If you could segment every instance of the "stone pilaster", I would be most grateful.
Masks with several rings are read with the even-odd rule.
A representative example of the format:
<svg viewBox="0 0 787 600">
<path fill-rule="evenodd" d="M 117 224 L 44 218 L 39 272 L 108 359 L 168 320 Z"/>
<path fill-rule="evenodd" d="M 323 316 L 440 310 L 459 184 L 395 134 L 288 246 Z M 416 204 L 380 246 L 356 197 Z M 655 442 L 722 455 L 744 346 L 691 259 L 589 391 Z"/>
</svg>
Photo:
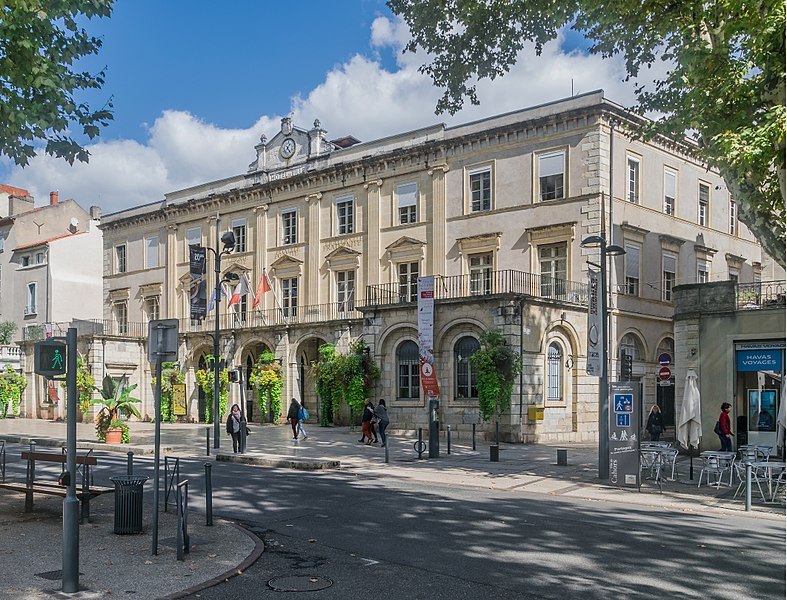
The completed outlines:
<svg viewBox="0 0 787 600">
<path fill-rule="evenodd" d="M 306 225 L 307 247 L 305 248 L 306 270 L 308 279 L 307 286 L 307 296 L 305 304 L 319 304 L 319 276 L 321 255 L 320 234 L 320 202 L 322 197 L 322 193 L 315 193 L 306 197 L 308 216 L 307 214 Z"/>
<path fill-rule="evenodd" d="M 431 198 L 427 198 L 426 207 L 426 213 L 431 222 L 431 226 L 427 231 L 427 253 L 424 274 L 446 274 L 446 185 L 445 179 L 448 165 L 440 165 L 429 169 L 428 173 L 432 178 L 432 185 Z"/>
<path fill-rule="evenodd" d="M 367 192 L 366 201 L 365 221 L 363 225 L 366 234 L 364 238 L 365 245 L 363 255 L 363 275 L 356 287 L 356 298 L 359 290 L 366 289 L 361 287 L 362 284 L 371 285 L 378 284 L 381 271 L 380 258 L 380 218 L 381 188 L 383 181 L 379 179 L 364 184 L 364 188 Z"/>
</svg>

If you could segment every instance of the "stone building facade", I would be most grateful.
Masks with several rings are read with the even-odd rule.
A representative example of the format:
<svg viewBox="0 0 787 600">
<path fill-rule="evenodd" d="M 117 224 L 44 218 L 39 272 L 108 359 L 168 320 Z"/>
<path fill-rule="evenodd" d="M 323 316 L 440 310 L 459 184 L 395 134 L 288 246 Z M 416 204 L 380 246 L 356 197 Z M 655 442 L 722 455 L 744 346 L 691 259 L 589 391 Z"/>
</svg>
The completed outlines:
<svg viewBox="0 0 787 600">
<path fill-rule="evenodd" d="M 524 373 L 515 386 L 511 410 L 501 418 L 501 434 L 508 440 L 594 440 L 597 428 L 598 379 L 585 375 L 588 262 L 599 263 L 598 249 L 579 246 L 588 235 L 604 235 L 609 243 L 624 246 L 628 254 L 610 260 L 610 369 L 614 381 L 621 352 L 631 353 L 646 403 L 660 402 L 672 415 L 674 387 L 656 385 L 657 356 L 674 350 L 672 286 L 717 278 L 759 281 L 772 265 L 748 230 L 738 222 L 734 202 L 720 177 L 694 158 L 688 142 L 641 142 L 628 135 L 642 120 L 597 92 L 453 127 L 437 125 L 362 144 L 350 137 L 330 141 L 318 120 L 306 130 L 285 119 L 273 139 L 261 138 L 247 173 L 167 194 L 164 200 L 104 217 L 104 319 L 109 325 L 103 335 L 83 338 L 97 373 L 128 374 L 145 396 L 143 414 L 152 415 L 151 366 L 145 361 L 146 321 L 151 318 L 179 318 L 181 338 L 179 363 L 186 372 L 191 417 L 198 420 L 204 413 L 193 372 L 213 350 L 214 312 L 204 321 L 189 320 L 189 244 L 216 248 L 219 234 L 232 229 L 239 245 L 221 261 L 221 276 L 232 273 L 249 278 L 252 290 L 236 308 L 220 310 L 221 353 L 232 364 L 248 368 L 264 348 L 273 351 L 286 369 L 285 398 L 299 397 L 316 416 L 319 404 L 309 368 L 321 343 L 334 343 L 341 350 L 362 336 L 382 372 L 375 396 L 386 398 L 395 429 L 426 425 L 425 402 L 412 368 L 417 335 L 415 284 L 419 276 L 435 275 L 435 358 L 441 393 L 441 425 L 467 431 L 479 419 L 474 376 L 469 360 L 483 330 L 498 327 L 523 357 Z M 273 287 L 255 310 L 251 300 L 264 269 Z M 543 420 L 529 415 L 530 406 L 543 407 Z M 208 254 L 208 290 L 215 281 Z"/>
</svg>

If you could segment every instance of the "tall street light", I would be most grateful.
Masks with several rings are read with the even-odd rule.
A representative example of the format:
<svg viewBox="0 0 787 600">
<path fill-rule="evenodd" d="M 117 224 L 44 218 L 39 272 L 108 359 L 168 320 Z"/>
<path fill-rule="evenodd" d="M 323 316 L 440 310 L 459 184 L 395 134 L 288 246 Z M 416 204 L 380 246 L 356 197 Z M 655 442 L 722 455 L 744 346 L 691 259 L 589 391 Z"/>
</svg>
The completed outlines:
<svg viewBox="0 0 787 600">
<path fill-rule="evenodd" d="M 600 479 L 605 480 L 609 478 L 609 411 L 608 348 L 609 344 L 608 335 L 607 278 L 607 257 L 625 254 L 624 248 L 616 245 L 607 245 L 604 236 L 593 235 L 582 240 L 580 247 L 600 247 L 600 264 L 588 263 L 600 269 L 599 313 L 601 317 L 601 327 L 600 335 L 601 345 L 599 393 L 598 460 L 598 473 Z"/>
<path fill-rule="evenodd" d="M 214 449 L 220 449 L 221 434 L 219 409 L 220 381 L 219 341 L 220 319 L 219 310 L 221 294 L 221 286 L 223 282 L 221 275 L 221 259 L 223 255 L 231 253 L 235 246 L 235 237 L 233 232 L 229 231 L 220 236 L 220 219 L 217 214 L 216 224 L 215 249 L 206 248 L 214 253 L 215 263 L 215 288 L 214 292 L 215 306 L 215 323 L 213 339 L 214 355 L 213 419 L 214 423 Z M 234 273 L 227 273 L 226 281 L 236 280 L 240 277 Z M 221 252 L 219 248 L 220 241 L 223 246 Z"/>
</svg>

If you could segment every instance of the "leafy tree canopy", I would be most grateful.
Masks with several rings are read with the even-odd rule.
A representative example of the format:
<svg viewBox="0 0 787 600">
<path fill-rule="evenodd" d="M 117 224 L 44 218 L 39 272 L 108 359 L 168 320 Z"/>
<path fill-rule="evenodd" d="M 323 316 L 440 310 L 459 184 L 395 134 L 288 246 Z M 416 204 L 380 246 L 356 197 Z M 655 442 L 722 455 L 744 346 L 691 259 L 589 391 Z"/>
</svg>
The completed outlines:
<svg viewBox="0 0 787 600">
<path fill-rule="evenodd" d="M 91 139 L 98 135 L 100 126 L 105 126 L 112 119 L 111 102 L 96 111 L 77 99 L 81 91 L 102 88 L 105 74 L 103 70 L 95 74 L 79 70 L 77 63 L 80 58 L 98 53 L 103 41 L 87 34 L 79 22 L 84 18 L 109 17 L 114 0 L 3 0 L 0 4 L 0 154 L 6 155 L 19 165 L 25 165 L 37 152 L 37 146 L 45 145 L 45 153 L 67 160 L 71 165 L 76 160 L 87 162 L 89 154 L 73 136 L 72 129 Z"/>
<path fill-rule="evenodd" d="M 389 8 L 407 22 L 413 37 L 404 50 L 414 52 L 421 46 L 433 58 L 420 69 L 445 91 L 437 106 L 437 112 L 458 112 L 466 98 L 478 105 L 475 80 L 501 76 L 513 66 L 526 42 L 533 43 L 538 55 L 546 42 L 556 38 L 561 28 L 568 25 L 584 35 L 591 43 L 590 52 L 606 57 L 619 54 L 625 58 L 627 79 L 638 77 L 641 69 L 662 60 L 670 66 L 664 79 L 637 85 L 637 112 L 664 115 L 636 133 L 645 136 L 692 137 L 699 145 L 698 155 L 719 170 L 739 207 L 739 217 L 758 238 L 767 252 L 785 267 L 785 3 L 780 0 L 721 0 L 714 2 L 674 2 L 611 0 L 388 0 Z"/>
</svg>

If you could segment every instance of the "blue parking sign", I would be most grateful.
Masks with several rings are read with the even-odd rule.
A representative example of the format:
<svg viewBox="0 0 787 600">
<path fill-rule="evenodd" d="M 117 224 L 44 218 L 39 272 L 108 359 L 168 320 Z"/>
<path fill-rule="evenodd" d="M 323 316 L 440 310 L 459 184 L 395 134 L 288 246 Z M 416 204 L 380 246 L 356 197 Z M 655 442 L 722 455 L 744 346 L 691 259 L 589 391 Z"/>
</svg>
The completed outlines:
<svg viewBox="0 0 787 600">
<path fill-rule="evenodd" d="M 614 413 L 629 413 L 633 412 L 633 394 L 614 394 Z"/>
<path fill-rule="evenodd" d="M 626 428 L 630 427 L 630 414 L 628 413 L 616 414 L 617 422 L 617 426 L 622 428 Z"/>
</svg>

